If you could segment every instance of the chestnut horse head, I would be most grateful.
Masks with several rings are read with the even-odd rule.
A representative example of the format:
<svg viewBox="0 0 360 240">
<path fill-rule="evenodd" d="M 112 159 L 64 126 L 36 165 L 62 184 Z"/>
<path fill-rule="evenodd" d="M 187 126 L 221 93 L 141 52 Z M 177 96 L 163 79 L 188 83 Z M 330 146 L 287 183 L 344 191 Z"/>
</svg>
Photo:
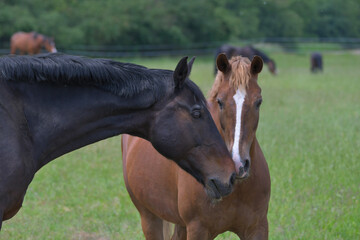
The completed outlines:
<svg viewBox="0 0 360 240">
<path fill-rule="evenodd" d="M 55 46 L 54 38 L 52 37 L 50 37 L 42 36 L 43 40 L 42 41 L 42 45 L 48 52 L 55 53 L 57 52 L 57 50 Z"/>
<path fill-rule="evenodd" d="M 215 82 L 210 93 L 210 103 L 213 116 L 219 130 L 226 144 L 228 149 L 231 153 L 237 172 L 237 178 L 246 178 L 250 172 L 251 161 L 250 156 L 250 148 L 254 139 L 259 119 L 259 109 L 262 102 L 261 89 L 257 82 L 258 75 L 261 71 L 263 66 L 263 61 L 260 56 L 255 56 L 251 62 L 248 58 L 238 56 L 234 57 L 229 61 L 225 54 L 219 54 L 216 61 L 219 70 L 216 77 Z"/>
</svg>

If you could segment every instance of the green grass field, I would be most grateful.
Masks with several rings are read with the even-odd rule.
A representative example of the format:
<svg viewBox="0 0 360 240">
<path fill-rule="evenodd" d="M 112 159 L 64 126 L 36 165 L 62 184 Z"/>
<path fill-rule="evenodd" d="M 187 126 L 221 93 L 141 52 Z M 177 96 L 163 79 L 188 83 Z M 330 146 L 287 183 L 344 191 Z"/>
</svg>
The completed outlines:
<svg viewBox="0 0 360 240">
<path fill-rule="evenodd" d="M 279 72 L 277 77 L 271 75 L 265 67 L 259 78 L 259 83 L 263 91 L 263 102 L 257 136 L 270 168 L 272 189 L 268 218 L 270 227 L 270 239 L 360 239 L 360 55 L 328 53 L 324 54 L 324 74 L 310 74 L 308 55 L 294 55 L 278 53 L 271 56 L 276 60 Z M 42 239 L 143 239 L 138 213 L 130 200 L 123 182 L 120 143 L 120 137 L 115 137 L 84 148 L 66 155 L 47 165 L 37 173 L 27 192 L 23 206 L 19 213 L 12 219 L 3 223 L 0 239 L 23 240 Z M 207 94 L 213 82 L 213 58 L 200 57 L 195 61 L 191 77 Z M 174 69 L 179 58 L 152 58 L 150 59 L 121 59 L 150 67 Z M 224 233 L 216 239 L 237 239 L 234 234 Z"/>
</svg>

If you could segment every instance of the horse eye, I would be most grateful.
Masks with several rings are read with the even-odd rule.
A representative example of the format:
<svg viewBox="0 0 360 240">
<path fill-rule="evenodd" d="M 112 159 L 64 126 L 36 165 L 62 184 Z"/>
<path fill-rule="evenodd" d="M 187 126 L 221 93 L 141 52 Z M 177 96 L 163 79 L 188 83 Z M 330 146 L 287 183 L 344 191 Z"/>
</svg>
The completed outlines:
<svg viewBox="0 0 360 240">
<path fill-rule="evenodd" d="M 192 108 L 191 113 L 194 118 L 200 118 L 201 116 L 201 106 L 199 105 L 194 105 Z"/>
<path fill-rule="evenodd" d="M 260 107 L 262 103 L 262 99 L 258 99 L 255 103 L 255 105 L 257 109 L 260 108 Z"/>
<path fill-rule="evenodd" d="M 220 109 L 223 109 L 224 105 L 222 101 L 218 98 L 217 100 L 218 106 L 219 104 Z"/>
<path fill-rule="evenodd" d="M 192 112 L 192 116 L 195 118 L 200 118 L 201 117 L 201 113 L 200 110 L 196 110 Z"/>
</svg>

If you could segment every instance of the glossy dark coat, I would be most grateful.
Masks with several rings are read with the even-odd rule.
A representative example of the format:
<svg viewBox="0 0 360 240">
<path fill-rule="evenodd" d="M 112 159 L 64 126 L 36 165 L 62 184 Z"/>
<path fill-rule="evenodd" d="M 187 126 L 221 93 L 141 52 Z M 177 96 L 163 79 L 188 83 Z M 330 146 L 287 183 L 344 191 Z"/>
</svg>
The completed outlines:
<svg viewBox="0 0 360 240">
<path fill-rule="evenodd" d="M 211 183 L 213 197 L 230 194 L 235 173 L 234 165 L 223 141 L 206 107 L 206 101 L 199 88 L 187 78 L 193 61 L 187 64 L 187 58 L 182 59 L 174 71 L 147 68 L 132 64 L 103 59 L 93 59 L 57 54 L 47 54 L 38 56 L 6 56 L 0 58 L 0 224 L 15 215 L 21 206 L 27 189 L 35 174 L 40 168 L 57 157 L 84 146 L 122 133 L 126 133 L 142 137 L 150 141 L 158 151 L 174 161 L 206 187 Z M 212 166 L 211 172 L 206 166 Z"/>
</svg>

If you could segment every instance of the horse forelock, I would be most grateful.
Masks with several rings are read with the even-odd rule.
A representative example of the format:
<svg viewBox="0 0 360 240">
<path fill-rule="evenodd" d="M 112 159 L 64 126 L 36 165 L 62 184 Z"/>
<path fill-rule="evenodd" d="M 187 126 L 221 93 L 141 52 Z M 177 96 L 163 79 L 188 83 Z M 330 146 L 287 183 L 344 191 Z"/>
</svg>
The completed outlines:
<svg viewBox="0 0 360 240">
<path fill-rule="evenodd" d="M 231 71 L 229 79 L 229 85 L 235 90 L 239 89 L 244 90 L 248 87 L 248 84 L 251 78 L 250 67 L 251 63 L 249 59 L 244 57 L 239 56 L 235 56 L 231 58 L 229 62 L 231 66 Z M 217 95 L 220 87 L 223 81 L 225 81 L 225 74 L 220 71 L 218 71 L 212 88 L 210 92 L 210 98 L 214 100 Z"/>
<path fill-rule="evenodd" d="M 133 64 L 117 62 L 112 60 L 104 59 L 91 59 L 83 57 L 59 54 L 43 54 L 35 56 L 6 56 L 0 57 L 0 77 L 8 81 L 18 81 L 34 83 L 46 82 L 54 84 L 74 86 L 85 86 L 96 87 L 122 97 L 128 98 L 146 91 L 151 91 L 156 100 L 162 99 L 166 93 L 169 86 L 166 82 L 169 82 L 172 77 L 172 71 L 159 69 L 149 69 L 145 67 Z"/>
</svg>

